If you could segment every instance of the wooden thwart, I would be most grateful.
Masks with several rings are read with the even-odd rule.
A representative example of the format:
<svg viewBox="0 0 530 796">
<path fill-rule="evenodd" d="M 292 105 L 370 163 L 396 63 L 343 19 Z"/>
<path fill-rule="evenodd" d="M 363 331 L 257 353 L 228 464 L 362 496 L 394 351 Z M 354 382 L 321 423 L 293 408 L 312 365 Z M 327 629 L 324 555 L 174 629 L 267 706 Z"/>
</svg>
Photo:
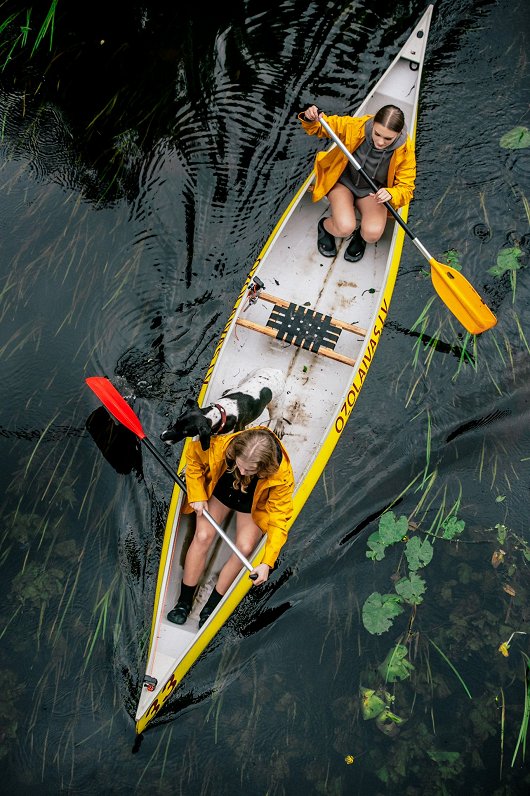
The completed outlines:
<svg viewBox="0 0 530 796">
<path fill-rule="evenodd" d="M 362 336 L 366 336 L 366 330 L 354 325 L 343 322 L 316 312 L 300 305 L 294 305 L 287 301 L 264 292 L 259 292 L 259 298 L 274 304 L 267 327 L 240 317 L 235 324 L 246 328 L 306 349 L 310 351 L 350 366 L 355 366 L 355 360 L 344 355 L 337 353 L 330 346 L 322 345 L 323 341 L 331 342 L 333 347 L 342 329 Z M 285 327 L 286 321 L 297 321 L 301 323 L 301 330 L 292 329 L 293 324 L 296 328 L 296 323 L 288 323 L 289 333 Z M 309 323 L 309 330 L 303 328 L 303 321 L 307 315 Z M 315 323 L 319 329 L 323 327 L 322 334 L 320 338 L 314 330 Z M 292 316 L 287 316 L 287 311 L 291 312 Z"/>
</svg>

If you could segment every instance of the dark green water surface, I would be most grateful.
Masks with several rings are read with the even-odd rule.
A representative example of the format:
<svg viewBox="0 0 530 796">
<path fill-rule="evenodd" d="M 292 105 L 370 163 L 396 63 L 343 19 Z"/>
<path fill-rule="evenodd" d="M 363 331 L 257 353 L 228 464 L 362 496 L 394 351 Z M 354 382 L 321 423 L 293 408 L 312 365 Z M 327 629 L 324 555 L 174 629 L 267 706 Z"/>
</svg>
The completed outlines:
<svg viewBox="0 0 530 796">
<path fill-rule="evenodd" d="M 528 793 L 530 777 L 522 741 L 530 648 L 529 570 L 530 401 L 530 192 L 528 6 L 523 0 L 436 1 L 422 85 L 417 142 L 418 180 L 408 223 L 435 257 L 459 265 L 499 318 L 496 328 L 471 340 L 433 291 L 427 264 L 407 240 L 387 325 L 355 412 L 294 528 L 268 584 L 251 592 L 189 674 L 133 755 L 134 717 L 144 669 L 159 554 L 172 485 L 154 459 L 122 447 L 127 467 L 105 460 L 86 425 L 102 422 L 85 377 L 105 374 L 128 399 L 153 441 L 198 389 L 239 289 L 283 209 L 312 165 L 316 142 L 301 133 L 295 113 L 314 101 L 330 113 L 352 112 L 386 68 L 427 6 L 414 2 L 238 2 L 206 7 L 173 3 L 73 3 L 57 0 L 53 27 L 37 38 L 50 4 L 0 3 L 0 348 L 2 364 L 1 443 L 0 759 L 3 792 L 13 794 L 181 794 L 185 796 L 358 796 Z M 420 571 L 426 586 L 421 604 L 406 608 L 379 636 L 366 631 L 362 608 L 372 592 L 395 595 L 395 584 L 408 573 L 402 541 L 374 561 L 366 557 L 367 541 L 389 506 L 423 540 L 439 536 L 451 516 L 466 524 L 457 541 L 434 539 L 432 561 Z M 401 723 L 381 727 L 363 715 L 359 688 L 386 689 Z M 405 643 L 413 669 L 405 679 L 385 684 L 378 668 L 397 643 Z M 521 148 L 504 148 L 501 138 L 519 127 Z M 174 465 L 180 448 L 164 452 Z M 498 648 L 512 637 L 506 658 Z"/>
</svg>

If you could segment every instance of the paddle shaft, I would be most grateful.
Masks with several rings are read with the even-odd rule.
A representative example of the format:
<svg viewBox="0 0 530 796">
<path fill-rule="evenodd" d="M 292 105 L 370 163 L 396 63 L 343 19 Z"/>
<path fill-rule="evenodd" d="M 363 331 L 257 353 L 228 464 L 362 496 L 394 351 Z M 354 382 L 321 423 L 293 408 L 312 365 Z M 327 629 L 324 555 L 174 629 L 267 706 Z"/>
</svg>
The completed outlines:
<svg viewBox="0 0 530 796">
<path fill-rule="evenodd" d="M 255 575 L 252 579 L 257 579 L 257 573 L 254 573 L 254 567 L 236 546 L 222 528 L 215 520 L 208 511 L 204 509 L 203 514 L 207 521 L 213 526 L 216 531 L 238 557 L 247 569 Z M 141 440 L 164 468 L 175 481 L 184 493 L 187 494 L 186 485 L 182 478 L 176 473 L 166 461 L 147 437 L 143 437 Z"/>
<path fill-rule="evenodd" d="M 378 187 L 365 171 L 353 155 L 345 146 L 325 120 L 319 116 L 319 121 L 331 138 L 344 153 L 355 168 L 366 181 L 375 193 L 378 191 Z M 384 204 L 395 219 L 405 231 L 421 254 L 430 262 L 433 258 L 429 252 L 417 238 L 399 214 L 391 205 L 387 200 Z"/>
</svg>

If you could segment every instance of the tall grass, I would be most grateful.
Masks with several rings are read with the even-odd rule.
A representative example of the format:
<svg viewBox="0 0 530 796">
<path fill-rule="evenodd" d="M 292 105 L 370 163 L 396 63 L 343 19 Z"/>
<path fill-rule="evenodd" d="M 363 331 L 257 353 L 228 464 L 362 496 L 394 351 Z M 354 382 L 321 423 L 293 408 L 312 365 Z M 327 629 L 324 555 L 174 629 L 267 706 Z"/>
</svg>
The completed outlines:
<svg viewBox="0 0 530 796">
<path fill-rule="evenodd" d="M 12 59 L 17 48 L 23 49 L 28 46 L 32 31 L 32 20 L 33 8 L 29 7 L 24 10 L 11 14 L 0 23 L 0 50 L 1 68 L 3 72 Z M 30 53 L 30 59 L 47 36 L 49 37 L 49 49 L 51 53 L 55 26 L 55 17 L 58 0 L 52 0 L 51 4 L 43 21 L 38 28 Z M 24 22 L 17 27 L 16 22 L 22 18 Z"/>
</svg>

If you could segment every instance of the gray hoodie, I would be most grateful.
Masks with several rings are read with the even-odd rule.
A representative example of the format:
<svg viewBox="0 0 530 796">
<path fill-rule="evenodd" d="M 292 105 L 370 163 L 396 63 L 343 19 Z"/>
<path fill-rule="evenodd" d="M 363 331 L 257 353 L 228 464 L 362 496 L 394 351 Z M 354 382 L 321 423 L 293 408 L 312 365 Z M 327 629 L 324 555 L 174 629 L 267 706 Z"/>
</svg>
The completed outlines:
<svg viewBox="0 0 530 796">
<path fill-rule="evenodd" d="M 365 139 L 353 153 L 356 159 L 364 170 L 372 179 L 378 187 L 386 186 L 388 174 L 389 163 L 393 152 L 405 143 L 407 135 L 406 125 L 393 143 L 383 149 L 377 149 L 372 142 L 373 117 L 365 122 Z M 372 189 L 360 174 L 358 170 L 348 161 L 344 170 L 338 181 L 345 186 L 357 197 L 361 198 L 373 193 Z"/>
</svg>

